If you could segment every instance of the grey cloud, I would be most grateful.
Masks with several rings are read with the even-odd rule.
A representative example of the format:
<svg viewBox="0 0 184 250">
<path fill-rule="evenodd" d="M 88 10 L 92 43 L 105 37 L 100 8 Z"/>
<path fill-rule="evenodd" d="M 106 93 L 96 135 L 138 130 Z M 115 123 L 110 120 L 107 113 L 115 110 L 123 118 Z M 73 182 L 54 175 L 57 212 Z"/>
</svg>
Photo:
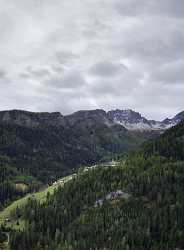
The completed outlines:
<svg viewBox="0 0 184 250">
<path fill-rule="evenodd" d="M 48 80 L 44 81 L 43 80 L 43 84 L 54 88 L 63 89 L 74 89 L 74 92 L 76 88 L 83 87 L 86 83 L 84 77 L 79 73 L 81 72 L 68 72 L 63 75 L 57 75 L 49 78 Z"/>
<path fill-rule="evenodd" d="M 102 77 L 112 77 L 117 75 L 118 74 L 122 73 L 128 69 L 123 64 L 110 62 L 106 61 L 102 61 L 104 62 L 99 62 L 91 67 L 89 71 L 92 75 L 96 75 Z"/>
<path fill-rule="evenodd" d="M 119 0 L 115 2 L 115 7 L 120 14 L 124 16 L 133 16 L 138 15 L 147 11 L 150 9 L 150 3 L 151 5 L 153 4 L 152 0 L 151 2 L 148 0 L 144 0 L 138 1 L 134 0 L 124 1 Z"/>
<path fill-rule="evenodd" d="M 55 53 L 56 58 L 60 64 L 67 65 L 72 63 L 75 62 L 76 59 L 78 59 L 78 56 L 70 52 L 64 51 L 59 51 Z"/>
<path fill-rule="evenodd" d="M 163 0 L 161 1 L 157 0 L 157 12 L 160 13 L 164 13 L 174 17 L 178 18 L 182 17 L 183 19 L 184 7 L 184 2 L 182 0 L 178 0 L 177 2 L 170 0 Z"/>
<path fill-rule="evenodd" d="M 53 69 L 51 70 L 59 74 L 64 72 L 66 70 L 63 68 L 64 67 L 59 64 L 55 64 L 57 65 L 52 65 L 51 69 Z"/>
<path fill-rule="evenodd" d="M 113 77 L 104 77 L 96 78 L 88 87 L 89 90 L 92 96 L 94 96 L 100 98 L 103 96 L 111 97 L 112 99 L 117 100 L 117 98 L 121 98 L 125 99 L 129 98 L 131 100 L 130 92 L 132 96 L 134 91 L 134 90 L 139 87 L 141 79 L 142 79 L 142 75 L 138 74 L 136 73 L 138 72 L 130 72 L 130 71 L 126 69 L 123 74 L 117 74 Z"/>
<path fill-rule="evenodd" d="M 151 78 L 154 80 L 168 84 L 175 84 L 177 83 L 184 84 L 184 60 L 181 60 L 170 63 L 167 63 L 163 65 L 153 72 L 152 73 Z"/>
<path fill-rule="evenodd" d="M 49 70 L 45 68 L 35 69 L 31 67 L 28 67 L 27 72 L 31 74 L 30 75 L 37 77 L 42 77 L 49 76 L 50 75 L 50 71 Z"/>
<path fill-rule="evenodd" d="M 9 85 L 11 85 L 11 80 L 8 75 L 7 71 L 3 69 L 0 69 L 0 88 L 6 87 L 5 88 Z"/>
<path fill-rule="evenodd" d="M 25 71 L 20 73 L 20 77 L 25 78 L 32 78 L 30 79 L 36 78 L 40 78 L 47 77 L 51 75 L 50 71 L 46 68 L 35 68 L 31 66 L 28 66 Z"/>
<path fill-rule="evenodd" d="M 125 16 L 146 15 L 161 15 L 178 18 L 183 17 L 184 9 L 184 2 L 181 0 L 179 0 L 176 2 L 172 0 L 146 0 L 142 0 L 138 1 L 134 0 L 124 1 L 119 0 L 115 2 L 115 6 L 117 10 L 120 14 Z"/>
<path fill-rule="evenodd" d="M 5 70 L 1 69 L 0 70 L 0 79 L 4 79 L 6 76 L 7 75 Z"/>
<path fill-rule="evenodd" d="M 109 29 L 108 25 L 104 23 L 105 22 L 98 20 L 93 21 L 91 24 L 90 24 L 86 26 L 83 29 L 83 33 L 82 31 L 83 36 L 89 38 L 89 39 L 93 39 L 100 38 L 104 33 L 105 32 L 109 30 Z"/>
<path fill-rule="evenodd" d="M 114 51 L 117 55 L 121 55 L 126 58 L 128 57 L 135 61 L 141 60 L 140 63 L 156 64 L 164 63 L 168 61 L 178 60 L 184 56 L 184 34 L 183 30 L 184 26 L 184 22 L 180 22 L 176 21 L 176 24 L 171 25 L 171 21 L 167 19 L 161 20 L 158 18 L 152 19 L 148 19 L 143 20 L 137 19 L 137 21 L 134 25 L 130 25 L 129 29 L 118 34 L 118 39 L 113 41 L 110 45 L 110 49 Z M 158 28 L 159 24 L 161 26 Z"/>
<path fill-rule="evenodd" d="M 29 79 L 30 77 L 32 78 L 32 76 L 29 76 L 31 75 L 29 73 L 25 72 L 21 72 L 20 74 L 19 72 L 19 77 L 25 79 Z"/>
</svg>

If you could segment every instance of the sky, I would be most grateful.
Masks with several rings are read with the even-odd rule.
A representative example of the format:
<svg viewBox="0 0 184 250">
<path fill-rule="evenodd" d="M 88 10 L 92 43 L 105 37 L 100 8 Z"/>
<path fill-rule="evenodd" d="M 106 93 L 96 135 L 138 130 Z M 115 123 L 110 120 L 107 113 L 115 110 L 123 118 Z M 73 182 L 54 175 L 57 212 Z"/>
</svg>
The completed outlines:
<svg viewBox="0 0 184 250">
<path fill-rule="evenodd" d="M 65 115 L 81 109 L 102 109 L 107 110 L 116 109 L 132 109 L 141 113 L 150 119 L 162 120 L 167 117 L 171 117 L 184 109 L 184 0 L 62 0 L 0 0 L 0 91 L 1 95 L 0 104 L 0 110 L 15 109 L 21 109 L 35 111 L 59 111 Z"/>
</svg>

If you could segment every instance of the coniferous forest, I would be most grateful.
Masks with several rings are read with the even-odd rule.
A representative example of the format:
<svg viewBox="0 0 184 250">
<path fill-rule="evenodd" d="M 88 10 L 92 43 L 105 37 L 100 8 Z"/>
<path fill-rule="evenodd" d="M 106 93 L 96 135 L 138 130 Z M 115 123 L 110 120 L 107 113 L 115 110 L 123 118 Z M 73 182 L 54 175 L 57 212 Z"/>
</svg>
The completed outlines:
<svg viewBox="0 0 184 250">
<path fill-rule="evenodd" d="M 175 127 L 167 131 L 157 139 L 144 143 L 138 150 L 130 154 L 126 157 L 122 157 L 120 164 L 116 166 L 100 166 L 87 171 L 80 169 L 75 177 L 54 191 L 52 195 L 48 194 L 45 202 L 40 202 L 32 197 L 24 208 L 16 210 L 14 216 L 18 222 L 24 220 L 24 227 L 20 230 L 12 230 L 10 236 L 10 249 L 13 250 L 85 250 L 89 249 L 94 250 L 116 250 L 120 249 L 131 250 L 141 250 L 145 249 L 156 250 L 160 249 L 169 250 L 182 250 L 184 247 L 184 195 L 183 197 L 184 186 L 184 121 Z"/>
</svg>

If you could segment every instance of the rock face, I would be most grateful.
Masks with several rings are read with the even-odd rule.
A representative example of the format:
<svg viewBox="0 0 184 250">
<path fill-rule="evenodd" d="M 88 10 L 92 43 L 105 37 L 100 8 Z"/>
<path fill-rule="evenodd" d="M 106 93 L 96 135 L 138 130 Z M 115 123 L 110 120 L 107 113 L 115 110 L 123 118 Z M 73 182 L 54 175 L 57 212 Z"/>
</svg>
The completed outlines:
<svg viewBox="0 0 184 250">
<path fill-rule="evenodd" d="M 140 113 L 132 111 L 133 110 L 111 110 L 113 111 L 109 111 L 108 114 L 109 118 L 115 123 L 119 124 L 125 127 L 126 129 L 131 130 L 146 130 L 150 128 L 150 123 L 146 118 L 142 117 Z"/>
<path fill-rule="evenodd" d="M 170 119 L 168 118 L 162 121 L 149 120 L 144 117 L 139 113 L 132 110 L 113 110 L 106 112 L 100 108 L 96 110 L 84 110 L 76 112 L 70 115 L 64 116 L 59 112 L 49 113 L 48 112 L 38 113 L 31 112 L 18 110 L 6 111 L 0 111 L 0 122 L 28 127 L 33 128 L 43 126 L 49 126 L 70 128 L 86 128 L 97 125 L 105 125 L 109 127 L 116 125 L 121 125 L 125 129 L 131 131 L 156 131 L 161 132 L 177 124 L 184 119 L 184 111 L 178 114 L 174 117 Z"/>
</svg>

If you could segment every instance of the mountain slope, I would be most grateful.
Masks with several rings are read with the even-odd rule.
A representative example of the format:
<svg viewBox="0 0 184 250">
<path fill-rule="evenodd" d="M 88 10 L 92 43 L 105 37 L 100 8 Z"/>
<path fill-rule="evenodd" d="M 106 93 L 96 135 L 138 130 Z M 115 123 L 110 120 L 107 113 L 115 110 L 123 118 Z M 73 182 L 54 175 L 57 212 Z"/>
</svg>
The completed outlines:
<svg viewBox="0 0 184 250">
<path fill-rule="evenodd" d="M 179 160 L 183 161 L 184 159 L 184 121 L 182 121 L 182 122 L 167 131 L 157 139 L 154 140 L 149 142 L 146 142 L 142 147 L 143 154 L 149 156 L 155 154 L 153 155 L 158 155 L 175 160 Z"/>
<path fill-rule="evenodd" d="M 36 177 L 45 182 L 56 178 L 64 174 L 72 168 L 82 165 L 94 163 L 106 156 L 127 151 L 135 147 L 137 143 L 139 143 L 144 140 L 144 136 L 139 138 L 137 135 L 131 134 L 125 129 L 123 127 L 116 125 L 111 127 L 101 124 L 93 124 L 89 126 L 75 129 L 62 127 L 40 126 L 35 128 L 31 128 L 17 125 L 0 124 L 0 154 L 5 155 L 12 159 L 13 165 L 17 166 L 19 170 L 24 171 Z"/>
<path fill-rule="evenodd" d="M 128 151 L 134 148 L 143 141 L 150 136 L 155 136 L 155 134 L 144 133 L 134 133 L 130 132 L 122 126 L 115 124 L 108 119 L 106 112 L 102 110 L 86 111 L 77 112 L 70 116 L 64 117 L 59 113 L 36 113 L 24 111 L 13 110 L 9 111 L 0 112 L 0 155 L 8 156 L 12 161 L 12 166 L 16 166 L 18 170 L 34 176 L 42 181 L 47 182 L 67 173 L 72 168 L 87 164 L 91 164 L 100 160 L 104 157 L 106 157 Z"/>
<path fill-rule="evenodd" d="M 107 249 L 111 250 L 126 249 L 146 250 L 167 249 L 165 250 L 183 249 L 184 241 L 184 200 L 183 196 L 184 184 L 184 153 L 182 150 L 178 151 L 178 146 L 183 146 L 184 128 L 184 122 L 169 130 L 159 138 L 151 142 L 145 143 L 138 152 L 130 156 L 118 166 L 114 167 L 100 167 L 84 172 L 79 172 L 76 178 L 65 184 L 63 188 L 59 188 L 53 195 L 47 197 L 46 203 L 40 204 L 35 200 L 31 200 L 21 215 L 28 222 L 27 226 L 23 232 L 13 232 L 11 238 L 11 250 L 18 250 L 24 248 L 29 250 L 52 249 L 65 249 L 82 250 L 91 249 L 98 250 Z"/>
<path fill-rule="evenodd" d="M 111 158 L 123 152 L 125 153 L 135 148 L 151 135 L 143 134 L 139 135 L 130 132 L 120 125 L 105 123 L 104 121 L 103 112 L 99 111 L 78 114 L 71 117 L 65 118 L 59 113 L 35 113 L 24 111 L 19 111 L 15 110 L 11 111 L 0 112 L 0 156 L 8 159 L 8 165 L 6 168 L 6 172 L 0 180 L 0 193 L 3 194 L 0 198 L 0 206 L 5 205 L 10 201 L 24 194 L 15 188 L 15 184 L 28 185 L 27 191 L 37 189 L 40 185 L 40 181 L 45 184 L 52 182 L 60 177 L 70 173 L 75 168 L 85 165 L 93 164 L 105 158 Z M 0 167 L 0 172 L 3 173 L 5 164 L 2 160 Z M 7 183 L 7 189 L 5 189 L 5 183 Z M 5 190 L 12 190 L 10 192 Z"/>
</svg>

